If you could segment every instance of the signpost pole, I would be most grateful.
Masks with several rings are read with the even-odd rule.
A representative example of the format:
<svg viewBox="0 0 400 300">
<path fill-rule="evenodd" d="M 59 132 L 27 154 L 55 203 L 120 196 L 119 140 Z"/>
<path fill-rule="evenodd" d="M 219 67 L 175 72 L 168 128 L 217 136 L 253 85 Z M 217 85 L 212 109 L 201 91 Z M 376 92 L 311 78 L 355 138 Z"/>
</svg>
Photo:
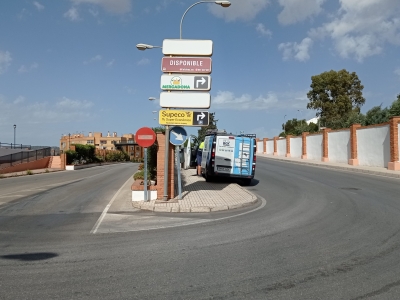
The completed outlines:
<svg viewBox="0 0 400 300">
<path fill-rule="evenodd" d="M 169 129 L 169 125 L 166 125 L 165 128 L 165 152 L 164 171 L 164 190 L 163 201 L 168 201 L 168 171 L 169 163 L 168 165 L 169 159 L 169 142 L 170 144 L 169 137 L 170 134 Z"/>
<path fill-rule="evenodd" d="M 147 172 L 148 174 L 147 165 L 147 147 L 145 147 L 144 150 L 144 201 L 148 201 L 147 181 Z"/>
<path fill-rule="evenodd" d="M 181 180 L 180 163 L 180 156 L 179 147 L 177 144 L 175 147 L 175 152 L 177 156 L 177 166 L 176 164 L 177 169 L 178 185 L 178 194 L 179 192 L 178 199 L 181 200 L 182 198 L 182 193 Z"/>
</svg>

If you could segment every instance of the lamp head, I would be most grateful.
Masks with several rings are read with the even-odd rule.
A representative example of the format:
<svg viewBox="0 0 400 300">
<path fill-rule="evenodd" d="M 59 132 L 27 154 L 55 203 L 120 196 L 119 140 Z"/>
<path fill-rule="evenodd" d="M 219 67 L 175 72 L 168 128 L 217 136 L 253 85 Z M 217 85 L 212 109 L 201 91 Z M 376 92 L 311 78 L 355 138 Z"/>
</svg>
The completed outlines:
<svg viewBox="0 0 400 300">
<path fill-rule="evenodd" d="M 223 7 L 229 7 L 231 4 L 231 2 L 229 1 L 215 1 L 215 3 Z"/>
<path fill-rule="evenodd" d="M 136 46 L 138 50 L 142 50 L 142 51 L 147 49 L 151 49 L 154 47 L 151 45 L 145 44 L 139 43 L 141 44 L 137 44 Z"/>
</svg>

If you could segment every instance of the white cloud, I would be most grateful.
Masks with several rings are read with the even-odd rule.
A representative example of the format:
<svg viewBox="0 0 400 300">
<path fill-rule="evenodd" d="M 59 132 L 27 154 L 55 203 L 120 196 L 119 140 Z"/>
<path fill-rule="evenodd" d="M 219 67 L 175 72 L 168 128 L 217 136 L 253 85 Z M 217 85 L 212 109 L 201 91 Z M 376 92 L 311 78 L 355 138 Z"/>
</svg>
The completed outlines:
<svg viewBox="0 0 400 300">
<path fill-rule="evenodd" d="M 86 65 L 87 64 L 89 64 L 95 62 L 100 61 L 102 60 L 102 56 L 101 55 L 97 55 L 91 58 L 87 61 L 82 62 Z"/>
<path fill-rule="evenodd" d="M 400 68 L 398 68 L 393 72 L 397 75 L 400 76 Z"/>
<path fill-rule="evenodd" d="M 71 7 L 65 14 L 64 12 L 64 17 L 68 18 L 71 21 L 78 21 L 79 19 L 79 15 L 78 11 L 76 7 Z"/>
<path fill-rule="evenodd" d="M 310 30 L 309 35 L 311 37 L 321 38 L 328 37 L 332 39 L 335 45 L 336 50 L 342 58 L 347 58 L 354 57 L 357 61 L 362 62 L 365 58 L 382 53 L 386 43 L 400 45 L 400 2 L 397 0 L 340 0 L 341 6 L 337 13 L 333 16 L 332 21 L 325 23 L 321 27 Z"/>
<path fill-rule="evenodd" d="M 122 14 L 130 12 L 132 7 L 131 2 L 131 0 L 78 0 L 71 0 L 74 5 L 87 4 L 99 5 L 100 6 L 106 11 L 112 13 L 118 14 Z"/>
<path fill-rule="evenodd" d="M 279 4 L 284 7 L 283 8 L 282 12 L 278 15 L 278 19 L 280 23 L 284 25 L 288 25 L 303 21 L 310 17 L 314 15 L 318 15 L 322 10 L 321 6 L 325 0 L 279 0 Z"/>
<path fill-rule="evenodd" d="M 115 61 L 115 59 L 113 59 L 107 63 L 107 67 L 112 67 L 114 65 Z"/>
<path fill-rule="evenodd" d="M 45 7 L 43 5 L 36 1 L 33 2 L 33 3 L 35 7 L 36 7 L 38 11 L 42 11 Z"/>
<path fill-rule="evenodd" d="M 19 96 L 12 102 L 15 104 L 23 103 L 25 101 L 25 97 L 21 96 Z"/>
<path fill-rule="evenodd" d="M 297 108 L 303 108 L 307 102 L 307 91 L 297 92 L 288 92 L 282 93 L 268 92 L 265 96 L 261 95 L 255 98 L 248 94 L 243 94 L 240 96 L 236 96 L 233 92 L 227 91 L 218 91 L 216 96 L 212 96 L 212 107 L 235 110 L 259 110 L 275 108 L 284 108 L 286 109 L 290 107 Z"/>
<path fill-rule="evenodd" d="M 295 42 L 291 43 L 293 42 L 283 43 L 279 44 L 278 49 L 282 51 L 283 53 L 283 60 L 288 60 L 293 58 L 296 60 L 301 61 L 305 61 L 309 59 L 310 58 L 309 51 L 313 44 L 313 41 L 309 38 L 307 37 L 302 40 L 299 44 Z"/>
<path fill-rule="evenodd" d="M 229 0 L 233 4 L 228 8 L 224 8 L 220 6 L 213 4 L 209 4 L 209 10 L 212 14 L 229 22 L 232 21 L 241 20 L 248 21 L 254 19 L 256 15 L 266 8 L 270 1 L 271 0 Z"/>
<path fill-rule="evenodd" d="M 4 52 L 0 51 L 0 75 L 4 73 L 10 65 L 12 60 L 10 52 L 6 51 Z"/>
<path fill-rule="evenodd" d="M 81 101 L 77 100 L 72 100 L 68 98 L 64 97 L 62 99 L 58 101 L 56 105 L 59 107 L 63 108 L 72 109 L 72 110 L 77 109 L 87 109 L 92 107 L 93 105 L 93 103 L 89 101 L 85 100 Z"/>
<path fill-rule="evenodd" d="M 23 66 L 22 64 L 18 70 L 19 73 L 26 73 L 31 71 L 37 68 L 38 68 L 39 64 L 35 62 L 28 67 L 24 65 Z"/>
<path fill-rule="evenodd" d="M 258 23 L 256 27 L 256 31 L 260 33 L 261 35 L 270 37 L 272 36 L 272 32 L 268 29 L 261 23 Z"/>
<path fill-rule="evenodd" d="M 137 64 L 140 65 L 146 65 L 150 63 L 150 60 L 146 58 L 141 59 L 140 62 L 139 60 Z"/>
<path fill-rule="evenodd" d="M 41 124 L 67 122 L 76 122 L 87 121 L 88 118 L 92 118 L 95 114 L 93 110 L 94 103 L 86 100 L 81 101 L 79 100 L 74 100 L 64 97 L 57 101 L 28 103 L 24 96 L 19 96 L 15 101 L 8 102 L 2 96 L 0 99 L 2 109 L 0 111 L 0 126 L 11 124 L 17 120 L 18 124 Z"/>
</svg>

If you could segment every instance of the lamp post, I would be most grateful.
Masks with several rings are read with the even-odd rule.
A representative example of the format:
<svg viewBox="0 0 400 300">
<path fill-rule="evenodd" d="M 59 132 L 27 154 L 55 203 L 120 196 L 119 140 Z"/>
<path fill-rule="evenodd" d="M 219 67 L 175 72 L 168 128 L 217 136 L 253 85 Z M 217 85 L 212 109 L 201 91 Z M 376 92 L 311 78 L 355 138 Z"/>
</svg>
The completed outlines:
<svg viewBox="0 0 400 300">
<path fill-rule="evenodd" d="M 16 142 L 16 125 L 15 124 L 13 125 L 14 129 L 14 149 L 16 145 L 15 146 Z"/>
<path fill-rule="evenodd" d="M 184 13 L 181 19 L 180 26 L 180 39 L 182 39 L 182 26 L 183 20 L 188 11 L 193 7 L 198 4 L 205 3 L 214 3 L 223 7 L 228 7 L 231 5 L 230 1 L 214 1 L 211 0 L 207 1 L 199 1 L 191 5 Z"/>
<path fill-rule="evenodd" d="M 168 200 L 168 176 L 169 146 L 169 132 L 170 130 L 169 125 L 165 125 L 165 150 L 164 173 L 164 191 L 163 200 L 166 201 Z M 207 0 L 203 1 L 199 1 L 193 4 L 187 9 L 186 10 L 183 15 L 180 22 L 180 39 L 182 39 L 182 26 L 183 20 L 187 12 L 194 6 L 201 3 L 214 3 L 223 7 L 228 7 L 231 5 L 230 1 L 222 1 Z M 136 46 L 138 50 L 144 50 L 156 48 L 162 48 L 161 46 L 157 46 L 146 44 L 140 43 L 136 45 Z M 156 98 L 150 96 L 149 100 L 156 100 Z"/>
<path fill-rule="evenodd" d="M 70 138 L 71 134 L 69 133 L 68 135 L 69 137 L 68 150 L 70 150 Z"/>
</svg>

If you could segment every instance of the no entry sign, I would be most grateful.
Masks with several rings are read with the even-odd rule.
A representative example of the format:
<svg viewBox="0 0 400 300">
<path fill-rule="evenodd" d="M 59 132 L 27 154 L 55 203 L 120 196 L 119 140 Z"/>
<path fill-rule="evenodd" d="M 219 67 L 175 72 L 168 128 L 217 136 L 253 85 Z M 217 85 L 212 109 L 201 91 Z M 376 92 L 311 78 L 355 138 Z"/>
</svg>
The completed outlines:
<svg viewBox="0 0 400 300">
<path fill-rule="evenodd" d="M 156 139 L 156 135 L 154 131 L 150 128 L 146 127 L 142 127 L 136 132 L 135 139 L 138 145 L 145 148 L 149 147 L 154 144 L 154 143 Z"/>
</svg>

